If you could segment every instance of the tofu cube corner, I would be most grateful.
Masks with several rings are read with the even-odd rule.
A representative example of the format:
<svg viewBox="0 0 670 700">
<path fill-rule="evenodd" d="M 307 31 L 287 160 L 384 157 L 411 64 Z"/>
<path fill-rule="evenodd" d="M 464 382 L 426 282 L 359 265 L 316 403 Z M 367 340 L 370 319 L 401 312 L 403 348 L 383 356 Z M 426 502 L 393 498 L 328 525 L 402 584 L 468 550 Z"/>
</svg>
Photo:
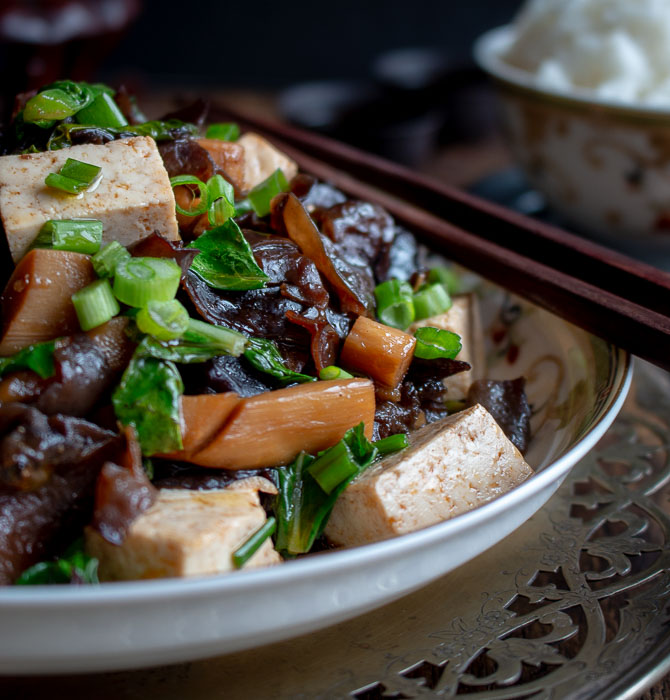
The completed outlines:
<svg viewBox="0 0 670 700">
<path fill-rule="evenodd" d="M 403 451 L 389 456 L 363 473 L 348 486 L 336 502 L 325 532 L 331 543 L 340 546 L 355 546 L 375 542 L 417 530 L 451 518 L 488 502 L 516 486 L 534 473 L 485 408 L 478 404 L 463 411 L 427 425 L 410 435 L 410 446 Z"/>
<path fill-rule="evenodd" d="M 266 520 L 266 514 L 260 503 L 257 488 L 244 488 L 197 491 L 181 489 L 161 490 L 155 503 L 132 523 L 123 543 L 119 546 L 108 543 L 92 528 L 86 528 L 86 551 L 99 559 L 100 580 L 132 580 L 158 578 L 200 576 L 230 572 L 234 570 L 232 555 Z M 279 563 L 281 559 L 269 537 L 243 568 L 261 567 Z"/>
<path fill-rule="evenodd" d="M 127 246 L 157 231 L 170 240 L 180 239 L 175 210 L 175 201 L 168 174 L 154 140 L 149 137 L 134 137 L 114 141 L 101 145 L 87 144 L 51 151 L 0 157 L 0 214 L 13 260 L 17 262 L 25 255 L 45 222 L 49 220 L 84 218 L 98 219 L 103 222 L 103 244 L 116 240 Z M 101 167 L 103 178 L 95 189 L 76 195 L 71 195 L 49 187 L 44 183 L 48 174 L 57 172 L 69 157 L 74 159 Z"/>
</svg>

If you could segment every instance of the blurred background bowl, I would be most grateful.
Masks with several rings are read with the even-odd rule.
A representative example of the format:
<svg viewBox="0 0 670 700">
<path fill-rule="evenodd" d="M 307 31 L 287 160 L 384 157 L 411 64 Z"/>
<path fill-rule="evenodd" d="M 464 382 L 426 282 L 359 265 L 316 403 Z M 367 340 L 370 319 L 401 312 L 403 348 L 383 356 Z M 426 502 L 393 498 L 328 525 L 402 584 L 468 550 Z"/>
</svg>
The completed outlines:
<svg viewBox="0 0 670 700">
<path fill-rule="evenodd" d="M 595 98 L 584 90 L 554 91 L 537 87 L 534 75 L 505 63 L 502 57 L 513 39 L 512 26 L 505 26 L 487 32 L 475 42 L 474 54 L 478 65 L 495 80 L 500 101 L 503 130 L 513 153 L 531 185 L 545 196 L 550 207 L 578 231 L 632 254 L 659 264 L 670 264 L 670 109 L 641 105 L 628 105 Z"/>
</svg>

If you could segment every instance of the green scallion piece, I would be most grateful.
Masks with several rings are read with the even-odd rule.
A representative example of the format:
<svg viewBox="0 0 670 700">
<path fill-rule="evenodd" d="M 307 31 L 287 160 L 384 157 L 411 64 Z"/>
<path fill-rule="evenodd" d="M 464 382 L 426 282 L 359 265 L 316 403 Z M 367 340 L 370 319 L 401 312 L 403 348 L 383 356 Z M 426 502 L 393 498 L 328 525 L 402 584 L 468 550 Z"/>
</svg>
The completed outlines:
<svg viewBox="0 0 670 700">
<path fill-rule="evenodd" d="M 96 254 L 101 245 L 103 230 L 103 225 L 101 221 L 93 219 L 64 219 L 60 220 L 50 220 L 45 222 L 33 244 L 32 248 L 46 248 L 83 253 L 90 255 Z"/>
<path fill-rule="evenodd" d="M 96 281 L 72 295 L 72 301 L 82 330 L 87 331 L 105 323 L 118 314 L 120 310 L 119 304 L 115 298 L 108 280 L 102 279 Z"/>
<path fill-rule="evenodd" d="M 319 373 L 319 379 L 324 380 L 349 379 L 354 378 L 353 375 L 340 368 L 336 366 L 329 366 L 321 369 Z"/>
<path fill-rule="evenodd" d="M 263 525 L 255 532 L 236 550 L 232 553 L 232 561 L 235 568 L 238 569 L 242 568 L 259 549 L 264 542 L 276 531 L 276 519 L 270 516 Z"/>
<path fill-rule="evenodd" d="M 357 472 L 359 468 L 350 449 L 344 441 L 341 441 L 324 452 L 308 467 L 308 471 L 317 482 L 325 493 L 329 494 L 339 485 Z"/>
<path fill-rule="evenodd" d="M 379 455 L 384 455 L 400 451 L 409 446 L 409 440 L 406 434 L 402 433 L 392 435 L 374 442 L 373 444 L 377 449 Z"/>
<path fill-rule="evenodd" d="M 462 349 L 462 345 L 460 336 L 450 331 L 427 326 L 417 329 L 414 335 L 417 341 L 414 351 L 414 355 L 419 358 L 428 360 L 435 359 L 454 359 Z"/>
<path fill-rule="evenodd" d="M 93 188 L 99 183 L 102 178 L 102 168 L 98 166 L 73 159 L 68 158 L 58 173 L 51 173 L 44 179 L 47 186 L 67 192 L 71 194 L 78 194 Z"/>
<path fill-rule="evenodd" d="M 234 204 L 234 189 L 233 185 L 223 178 L 221 175 L 217 174 L 207 181 L 207 187 L 209 195 L 209 201 L 212 202 L 220 198 L 224 198 Z"/>
<path fill-rule="evenodd" d="M 452 302 L 448 292 L 442 284 L 436 283 L 427 286 L 414 294 L 413 298 L 415 313 L 415 320 L 420 320 L 439 315 L 447 311 L 451 308 Z"/>
<path fill-rule="evenodd" d="M 170 182 L 173 189 L 178 186 L 184 185 L 197 187 L 199 192 L 200 202 L 195 206 L 187 210 L 183 208 L 175 201 L 175 207 L 177 212 L 186 216 L 198 216 L 208 211 L 209 203 L 209 197 L 208 188 L 206 184 L 196 177 L 191 175 L 181 175 L 170 178 Z"/>
<path fill-rule="evenodd" d="M 140 309 L 136 316 L 136 323 L 139 330 L 161 341 L 169 341 L 181 337 L 187 329 L 189 324 L 188 312 L 178 300 L 174 299 L 166 302 L 150 301 L 145 308 Z"/>
<path fill-rule="evenodd" d="M 101 127 L 120 127 L 127 126 L 128 122 L 113 98 L 112 95 L 106 92 L 100 92 L 89 105 L 83 108 L 76 113 L 75 119 L 79 124 L 90 125 Z"/>
<path fill-rule="evenodd" d="M 143 257 L 136 257 L 120 261 L 116 267 L 113 288 L 115 296 L 122 302 L 130 306 L 139 307 L 144 307 L 151 301 L 169 301 L 174 298 L 178 288 L 181 276 L 181 269 L 172 259 Z"/>
<path fill-rule="evenodd" d="M 415 310 L 413 302 L 413 291 L 409 284 L 396 279 L 390 279 L 378 285 L 374 291 L 377 304 L 377 315 L 380 321 L 386 325 L 402 330 L 406 329 L 415 320 Z"/>
<path fill-rule="evenodd" d="M 185 342 L 204 344 L 220 348 L 223 354 L 238 356 L 243 353 L 247 345 L 247 341 L 246 337 L 239 333 L 227 328 L 210 324 L 194 319 L 189 319 L 188 327 L 183 336 Z"/>
<path fill-rule="evenodd" d="M 254 211 L 259 217 L 263 217 L 269 214 L 271 209 L 270 205 L 272 200 L 276 195 L 289 189 L 289 184 L 282 170 L 278 169 L 265 180 L 257 185 L 249 192 L 247 197 Z"/>
<path fill-rule="evenodd" d="M 114 277 L 117 265 L 122 261 L 131 259 L 131 255 L 126 248 L 117 241 L 112 241 L 105 246 L 90 259 L 97 275 L 102 278 L 110 278 Z"/>
<path fill-rule="evenodd" d="M 447 290 L 450 295 L 456 295 L 462 290 L 462 283 L 460 277 L 452 268 L 444 266 L 439 266 L 429 270 L 428 277 L 428 282 L 442 284 Z"/>
<path fill-rule="evenodd" d="M 213 202 L 210 206 L 208 213 L 208 221 L 214 227 L 222 225 L 236 213 L 235 206 L 225 199 L 221 198 Z"/>
<path fill-rule="evenodd" d="M 236 123 L 230 122 L 223 123 L 216 123 L 208 126 L 206 132 L 206 138 L 218 139 L 224 141 L 237 141 L 240 135 L 240 128 Z"/>
</svg>

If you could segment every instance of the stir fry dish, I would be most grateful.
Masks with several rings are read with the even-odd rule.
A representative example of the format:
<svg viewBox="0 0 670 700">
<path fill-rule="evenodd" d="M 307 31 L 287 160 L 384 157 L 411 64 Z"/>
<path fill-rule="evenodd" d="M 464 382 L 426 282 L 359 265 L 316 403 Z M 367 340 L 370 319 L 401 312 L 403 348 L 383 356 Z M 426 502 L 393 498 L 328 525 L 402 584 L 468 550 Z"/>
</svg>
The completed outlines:
<svg viewBox="0 0 670 700">
<path fill-rule="evenodd" d="M 435 524 L 490 501 L 533 474 L 522 456 L 530 438 L 530 412 L 522 377 L 512 381 L 487 380 L 476 293 L 464 293 L 455 269 L 440 263 L 377 204 L 349 199 L 342 192 L 299 171 L 296 163 L 266 139 L 227 122 L 205 125 L 206 105 L 200 103 L 149 122 L 125 89 L 63 80 L 17 98 L 13 118 L 0 132 L 0 213 L 5 266 L 0 343 L 0 584 L 76 583 L 214 574 L 270 565 L 326 549 L 373 543 Z"/>
</svg>

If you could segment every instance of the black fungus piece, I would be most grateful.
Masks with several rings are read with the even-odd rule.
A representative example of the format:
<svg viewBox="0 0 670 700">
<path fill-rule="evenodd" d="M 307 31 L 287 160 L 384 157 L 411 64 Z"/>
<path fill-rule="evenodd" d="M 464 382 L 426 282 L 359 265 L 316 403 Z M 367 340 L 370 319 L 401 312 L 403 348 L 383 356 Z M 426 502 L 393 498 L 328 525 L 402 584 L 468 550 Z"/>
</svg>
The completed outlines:
<svg viewBox="0 0 670 700">
<path fill-rule="evenodd" d="M 159 488 L 180 488 L 194 490 L 207 490 L 224 488 L 234 482 L 248 477 L 261 476 L 275 483 L 275 470 L 271 469 L 243 470 L 213 470 L 209 468 L 204 468 L 184 463 L 155 459 L 154 463 L 155 475 L 153 481 L 154 485 Z"/>
<path fill-rule="evenodd" d="M 419 396 L 415 386 L 410 382 L 404 381 L 401 387 L 400 398 L 398 402 L 384 401 L 378 401 L 376 409 L 373 436 L 375 440 L 384 438 L 397 433 L 408 433 L 416 427 L 421 418 L 422 413 Z"/>
<path fill-rule="evenodd" d="M 230 356 L 221 356 L 200 364 L 180 365 L 180 370 L 184 382 L 186 394 L 215 394 L 229 392 L 234 392 L 243 397 L 249 397 L 280 387 L 269 374 L 259 372 L 243 359 Z"/>
<path fill-rule="evenodd" d="M 172 111 L 162 116 L 159 121 L 178 120 L 184 122 L 194 124 L 202 127 L 205 122 L 209 109 L 209 103 L 201 98 L 185 106 Z"/>
<path fill-rule="evenodd" d="M 193 175 L 204 182 L 220 171 L 205 148 L 199 145 L 195 139 L 189 138 L 180 138 L 173 141 L 168 141 L 158 144 L 159 151 L 162 157 L 164 165 L 170 177 L 187 174 Z"/>
<path fill-rule="evenodd" d="M 480 404 L 486 408 L 512 443 L 524 454 L 527 449 L 530 438 L 530 422 L 531 412 L 525 392 L 525 378 L 521 377 L 516 379 L 503 381 L 489 380 L 478 380 L 473 383 L 469 391 L 467 399 L 468 405 Z"/>
<path fill-rule="evenodd" d="M 15 403 L 0 405 L 0 584 L 10 584 L 25 569 L 41 560 L 54 555 L 75 538 L 91 517 L 95 483 L 103 463 L 117 456 L 122 444 L 120 436 L 81 419 L 62 416 L 48 417 L 31 407 Z"/>
<path fill-rule="evenodd" d="M 407 231 L 398 228 L 392 243 L 382 249 L 375 263 L 374 268 L 376 279 L 380 283 L 393 278 L 403 281 L 408 281 L 416 271 L 418 267 L 418 245 L 414 235 Z"/>
</svg>

